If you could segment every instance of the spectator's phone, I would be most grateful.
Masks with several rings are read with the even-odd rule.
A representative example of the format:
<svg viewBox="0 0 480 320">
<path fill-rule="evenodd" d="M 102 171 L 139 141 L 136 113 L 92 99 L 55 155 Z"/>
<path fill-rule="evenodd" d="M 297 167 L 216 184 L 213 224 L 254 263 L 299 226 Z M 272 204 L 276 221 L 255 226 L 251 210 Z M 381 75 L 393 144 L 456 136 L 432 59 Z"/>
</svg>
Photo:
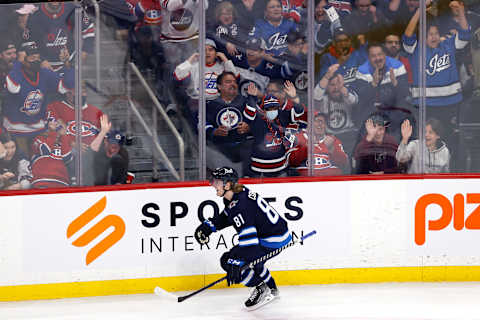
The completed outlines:
<svg viewBox="0 0 480 320">
<path fill-rule="evenodd" d="M 339 16 L 335 8 L 333 6 L 325 10 L 329 19 L 331 23 L 333 23 L 338 20 L 339 20 Z"/>
</svg>

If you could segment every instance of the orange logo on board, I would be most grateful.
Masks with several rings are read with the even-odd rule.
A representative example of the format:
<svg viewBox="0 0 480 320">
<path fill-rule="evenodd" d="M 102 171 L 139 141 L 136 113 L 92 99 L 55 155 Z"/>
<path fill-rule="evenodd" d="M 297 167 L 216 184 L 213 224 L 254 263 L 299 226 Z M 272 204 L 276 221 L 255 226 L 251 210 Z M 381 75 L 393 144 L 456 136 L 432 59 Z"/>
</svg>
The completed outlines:
<svg viewBox="0 0 480 320">
<path fill-rule="evenodd" d="M 453 198 L 453 203 L 448 198 L 441 194 L 428 194 L 424 195 L 417 200 L 415 207 L 415 243 L 420 246 L 424 244 L 426 240 L 427 221 L 426 212 L 427 207 L 431 205 L 438 205 L 442 211 L 441 217 L 436 220 L 428 220 L 428 230 L 438 231 L 447 227 L 453 219 L 453 226 L 455 230 L 461 230 L 464 228 L 472 230 L 476 230 L 480 229 L 480 206 L 478 206 L 470 212 L 470 213 L 465 219 L 465 204 L 480 204 L 480 194 L 476 193 L 467 193 L 466 197 L 462 194 L 455 194 Z"/>
<path fill-rule="evenodd" d="M 77 239 L 72 244 L 77 247 L 83 247 L 89 244 L 101 234 L 109 228 L 112 227 L 115 229 L 111 233 L 88 251 L 86 258 L 86 265 L 88 265 L 95 260 L 120 240 L 123 236 L 125 232 L 125 223 L 118 215 L 108 215 L 84 233 Z M 104 211 L 107 202 L 105 196 L 88 209 L 73 221 L 70 224 L 67 229 L 67 238 L 69 238 L 90 222 L 101 213 Z"/>
</svg>

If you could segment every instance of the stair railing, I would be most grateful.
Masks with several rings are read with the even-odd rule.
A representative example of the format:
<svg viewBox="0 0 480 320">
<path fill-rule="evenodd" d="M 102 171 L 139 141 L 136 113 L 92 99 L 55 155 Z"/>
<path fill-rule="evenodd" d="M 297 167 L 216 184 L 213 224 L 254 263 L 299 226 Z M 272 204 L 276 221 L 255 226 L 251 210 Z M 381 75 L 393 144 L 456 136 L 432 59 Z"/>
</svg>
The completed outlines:
<svg viewBox="0 0 480 320">
<path fill-rule="evenodd" d="M 138 68 L 133 62 L 128 62 L 129 69 L 137 76 L 159 113 L 167 124 L 168 127 L 175 137 L 178 143 L 179 149 L 179 173 L 175 168 L 164 151 L 159 142 L 156 134 L 157 130 L 157 122 L 154 120 L 153 132 L 150 128 L 140 113 L 134 101 L 133 102 L 129 89 L 128 99 L 130 108 L 138 119 L 143 128 L 152 139 L 155 150 L 160 155 L 169 171 L 177 180 L 184 181 L 185 179 L 185 147 L 183 139 L 161 104 L 141 73 Z M 130 75 L 128 75 L 127 81 L 130 82 Z"/>
</svg>

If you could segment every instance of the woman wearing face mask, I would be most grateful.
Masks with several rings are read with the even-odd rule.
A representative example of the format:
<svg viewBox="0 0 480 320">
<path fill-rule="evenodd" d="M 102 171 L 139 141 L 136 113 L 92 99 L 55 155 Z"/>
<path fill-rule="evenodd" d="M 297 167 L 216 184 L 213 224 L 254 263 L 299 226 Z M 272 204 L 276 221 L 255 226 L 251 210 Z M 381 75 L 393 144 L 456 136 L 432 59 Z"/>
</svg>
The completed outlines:
<svg viewBox="0 0 480 320">
<path fill-rule="evenodd" d="M 273 177 L 286 176 L 286 169 L 288 164 L 286 152 L 290 145 L 289 136 L 285 129 L 287 125 L 295 122 L 304 114 L 304 108 L 298 102 L 295 86 L 289 81 L 286 80 L 284 90 L 286 95 L 294 101 L 294 107 L 289 110 L 280 110 L 280 104 L 278 99 L 272 95 L 268 95 L 264 97 L 262 102 L 263 110 L 257 107 L 257 96 L 258 90 L 252 82 L 248 87 L 248 101 L 244 111 L 245 120 L 249 125 L 254 138 L 251 157 L 251 166 L 252 176 L 259 177 Z"/>
</svg>

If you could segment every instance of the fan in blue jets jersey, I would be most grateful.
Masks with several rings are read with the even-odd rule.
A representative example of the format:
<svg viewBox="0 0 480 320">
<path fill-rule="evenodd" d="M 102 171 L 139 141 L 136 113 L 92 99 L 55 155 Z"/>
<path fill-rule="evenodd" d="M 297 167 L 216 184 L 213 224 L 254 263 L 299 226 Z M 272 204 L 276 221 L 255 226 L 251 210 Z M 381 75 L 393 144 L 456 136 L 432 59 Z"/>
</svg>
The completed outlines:
<svg viewBox="0 0 480 320">
<path fill-rule="evenodd" d="M 243 185 L 238 183 L 238 176 L 235 170 L 229 167 L 223 167 L 213 170 L 211 178 L 211 185 L 215 188 L 217 196 L 222 197 L 225 205 L 224 211 L 210 219 L 205 220 L 195 231 L 195 238 L 201 244 L 208 243 L 210 234 L 230 226 L 234 227 L 238 234 L 238 244 L 229 251 L 224 253 L 220 260 L 221 266 L 227 273 L 227 281 L 228 285 L 240 283 L 255 288 L 245 303 L 247 309 L 254 310 L 278 297 L 279 293 L 274 280 L 264 263 L 260 263 L 251 268 L 241 271 L 242 266 L 279 248 L 289 243 L 292 239 L 285 220 L 258 193 L 251 191 Z"/>
</svg>

